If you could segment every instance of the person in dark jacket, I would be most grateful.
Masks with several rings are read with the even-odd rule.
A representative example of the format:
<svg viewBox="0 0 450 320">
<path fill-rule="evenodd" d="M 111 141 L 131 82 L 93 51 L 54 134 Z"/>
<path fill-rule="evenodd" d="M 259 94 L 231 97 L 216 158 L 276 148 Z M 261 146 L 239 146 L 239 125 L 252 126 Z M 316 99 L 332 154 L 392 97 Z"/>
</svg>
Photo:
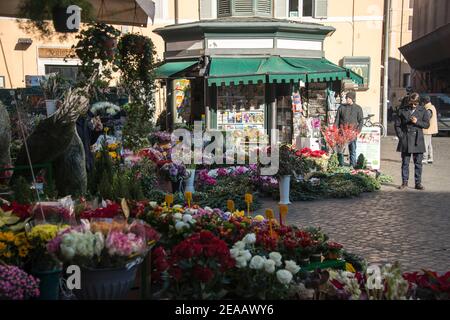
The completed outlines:
<svg viewBox="0 0 450 320">
<path fill-rule="evenodd" d="M 353 91 L 349 91 L 346 96 L 346 103 L 340 106 L 337 112 L 335 123 L 336 127 L 340 128 L 341 126 L 348 125 L 352 125 L 357 128 L 359 133 L 361 132 L 363 125 L 363 111 L 361 107 L 356 103 L 356 93 Z M 356 155 L 356 140 L 349 142 L 349 154 L 350 166 L 355 167 L 357 162 Z"/>
<path fill-rule="evenodd" d="M 409 164 L 412 156 L 415 166 L 415 188 L 419 190 L 424 190 L 422 183 L 422 166 L 423 154 L 425 151 L 425 145 L 423 129 L 428 129 L 430 125 L 430 117 L 425 108 L 419 105 L 420 101 L 420 96 L 416 93 L 410 94 L 409 105 L 401 108 L 395 122 L 395 128 L 397 136 L 399 140 L 397 151 L 401 152 L 402 160 L 402 184 L 398 189 L 404 189 L 408 187 L 409 173 Z"/>
<path fill-rule="evenodd" d="M 83 143 L 84 148 L 85 152 L 86 166 L 87 173 L 91 172 L 94 166 L 94 158 L 93 154 L 91 150 L 91 146 L 95 143 L 102 132 L 103 128 L 103 125 L 99 117 L 95 117 L 91 111 L 88 111 L 87 114 L 83 115 L 79 117 L 76 123 L 77 132 Z"/>
</svg>

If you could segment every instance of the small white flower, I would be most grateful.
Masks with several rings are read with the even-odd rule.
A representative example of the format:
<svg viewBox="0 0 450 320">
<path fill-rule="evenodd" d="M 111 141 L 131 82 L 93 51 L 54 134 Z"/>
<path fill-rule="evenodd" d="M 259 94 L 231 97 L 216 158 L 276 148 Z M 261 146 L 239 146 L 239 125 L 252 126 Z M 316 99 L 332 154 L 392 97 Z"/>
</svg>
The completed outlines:
<svg viewBox="0 0 450 320">
<path fill-rule="evenodd" d="M 240 252 L 240 256 L 244 257 L 247 260 L 245 261 L 250 261 L 252 258 L 252 256 L 249 250 L 244 250 Z"/>
<path fill-rule="evenodd" d="M 282 258 L 281 254 L 277 252 L 272 252 L 269 254 L 269 258 L 273 260 L 274 262 L 275 260 L 276 266 L 281 266 L 282 264 L 281 260 Z"/>
<path fill-rule="evenodd" d="M 157 203 L 158 202 L 153 201 L 149 202 L 149 204 L 152 208 L 156 208 L 157 207 Z"/>
<path fill-rule="evenodd" d="M 209 212 L 213 212 L 213 209 L 207 206 L 203 208 L 205 209 L 204 210 Z"/>
<path fill-rule="evenodd" d="M 173 217 L 173 218 L 177 220 L 181 220 L 183 217 L 181 213 L 178 212 L 174 214 Z"/>
<path fill-rule="evenodd" d="M 289 284 L 292 280 L 293 276 L 291 272 L 285 269 L 283 269 L 276 272 L 276 274 L 277 278 L 280 283 L 285 285 Z"/>
<path fill-rule="evenodd" d="M 252 269 L 259 270 L 263 268 L 266 260 L 265 258 L 258 255 L 255 255 L 251 260 L 249 266 Z"/>
<path fill-rule="evenodd" d="M 184 228 L 188 226 L 187 224 L 182 221 L 178 221 L 175 225 L 175 229 L 178 231 L 180 231 Z"/>
<path fill-rule="evenodd" d="M 232 248 L 231 250 L 230 248 L 230 253 L 231 257 L 236 259 L 239 255 L 240 254 L 240 250 L 236 248 Z"/>
<path fill-rule="evenodd" d="M 185 223 L 188 223 L 192 221 L 193 219 L 192 215 L 188 214 L 184 214 L 182 218 Z"/>
<path fill-rule="evenodd" d="M 236 261 L 236 267 L 239 268 L 245 268 L 247 265 L 247 261 L 244 256 L 240 256 L 235 259 Z"/>
<path fill-rule="evenodd" d="M 235 243 L 233 247 L 238 249 L 241 250 L 245 249 L 245 243 L 243 241 L 239 241 Z"/>
<path fill-rule="evenodd" d="M 299 272 L 300 268 L 293 260 L 287 260 L 289 261 L 285 261 L 285 269 L 289 271 L 290 272 L 295 275 L 295 274 Z"/>
<path fill-rule="evenodd" d="M 168 214 L 162 214 L 161 213 L 160 218 L 164 219 L 167 215 Z"/>
<path fill-rule="evenodd" d="M 271 273 L 275 272 L 275 261 L 274 261 L 270 259 L 269 259 L 264 262 L 264 269 L 267 273 Z"/>
<path fill-rule="evenodd" d="M 253 233 L 249 233 L 251 234 L 248 234 L 244 237 L 242 241 L 247 244 L 254 244 L 256 241 L 256 235 Z"/>
</svg>

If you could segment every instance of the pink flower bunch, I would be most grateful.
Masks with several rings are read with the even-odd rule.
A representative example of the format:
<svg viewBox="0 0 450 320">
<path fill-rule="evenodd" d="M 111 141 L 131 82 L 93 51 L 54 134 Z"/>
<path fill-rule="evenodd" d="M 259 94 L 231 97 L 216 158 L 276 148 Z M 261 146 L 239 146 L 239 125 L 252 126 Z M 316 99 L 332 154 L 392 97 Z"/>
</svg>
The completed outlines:
<svg viewBox="0 0 450 320">
<path fill-rule="evenodd" d="M 143 238 L 138 236 L 133 233 L 124 233 L 121 231 L 111 231 L 107 237 L 105 245 L 110 255 L 129 256 L 136 254 L 142 253 L 145 248 L 145 244 Z"/>
<path fill-rule="evenodd" d="M 28 274 L 22 270 L 17 267 L 13 266 L 4 266 L 0 265 L 0 301 L 2 297 L 3 298 L 15 300 L 22 300 L 30 298 L 37 297 L 40 295 L 39 286 L 39 280 Z"/>
<path fill-rule="evenodd" d="M 199 171 L 199 179 L 201 183 L 212 186 L 217 184 L 217 180 L 214 178 L 208 175 L 208 170 L 206 169 Z"/>
</svg>

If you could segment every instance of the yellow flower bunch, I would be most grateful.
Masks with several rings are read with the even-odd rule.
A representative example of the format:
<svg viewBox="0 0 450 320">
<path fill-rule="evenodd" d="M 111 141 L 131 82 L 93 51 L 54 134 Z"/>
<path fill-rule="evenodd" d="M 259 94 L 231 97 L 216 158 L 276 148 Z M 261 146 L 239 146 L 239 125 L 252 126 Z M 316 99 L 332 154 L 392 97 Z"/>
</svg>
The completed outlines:
<svg viewBox="0 0 450 320">
<path fill-rule="evenodd" d="M 61 228 L 55 225 L 49 224 L 40 224 L 42 225 L 37 225 L 33 227 L 31 231 L 27 234 L 28 238 L 32 240 L 36 240 L 44 242 L 48 242 L 57 236 L 57 234 Z"/>
<path fill-rule="evenodd" d="M 117 159 L 119 157 L 117 153 L 118 152 L 113 151 L 111 152 L 109 152 L 109 156 L 113 159 Z"/>
<path fill-rule="evenodd" d="M 28 254 L 29 250 L 32 248 L 24 232 L 22 232 L 15 234 L 12 232 L 0 232 L 0 258 L 4 258 L 8 260 L 13 259 L 17 257 L 21 258 L 25 258 Z"/>
<path fill-rule="evenodd" d="M 118 149 L 119 145 L 118 143 L 112 143 L 108 145 L 108 150 L 112 151 L 116 151 Z"/>
<path fill-rule="evenodd" d="M 244 217 L 245 215 L 245 211 L 242 211 L 236 210 L 233 214 L 234 217 Z"/>
</svg>

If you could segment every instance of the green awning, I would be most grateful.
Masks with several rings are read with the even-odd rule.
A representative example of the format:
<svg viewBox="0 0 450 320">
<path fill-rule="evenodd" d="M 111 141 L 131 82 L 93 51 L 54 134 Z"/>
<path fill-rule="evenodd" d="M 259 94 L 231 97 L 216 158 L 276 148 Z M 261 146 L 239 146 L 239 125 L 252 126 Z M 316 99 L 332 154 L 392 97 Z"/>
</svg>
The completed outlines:
<svg viewBox="0 0 450 320">
<path fill-rule="evenodd" d="M 243 84 L 256 83 L 259 81 L 265 82 L 265 74 L 260 74 L 259 69 L 261 65 L 265 62 L 266 58 L 212 58 L 208 80 L 209 87 L 213 84 L 219 86 L 222 84 L 229 85 L 232 83 L 236 84 L 243 83 Z"/>
<path fill-rule="evenodd" d="M 300 58 L 292 58 L 274 56 L 267 58 L 212 58 L 208 80 L 208 86 L 214 84 L 219 85 L 223 84 L 228 85 L 231 83 L 240 84 L 256 83 L 259 81 L 273 83 L 285 83 L 302 81 L 307 82 L 321 82 L 336 81 L 349 78 L 358 83 L 362 83 L 363 79 L 358 75 L 351 71 L 334 64 L 326 59 Z"/>
<path fill-rule="evenodd" d="M 155 71 L 156 78 L 167 78 L 192 66 L 197 63 L 198 63 L 198 60 L 187 60 L 185 61 L 171 62 L 167 62 L 157 68 Z"/>
</svg>

